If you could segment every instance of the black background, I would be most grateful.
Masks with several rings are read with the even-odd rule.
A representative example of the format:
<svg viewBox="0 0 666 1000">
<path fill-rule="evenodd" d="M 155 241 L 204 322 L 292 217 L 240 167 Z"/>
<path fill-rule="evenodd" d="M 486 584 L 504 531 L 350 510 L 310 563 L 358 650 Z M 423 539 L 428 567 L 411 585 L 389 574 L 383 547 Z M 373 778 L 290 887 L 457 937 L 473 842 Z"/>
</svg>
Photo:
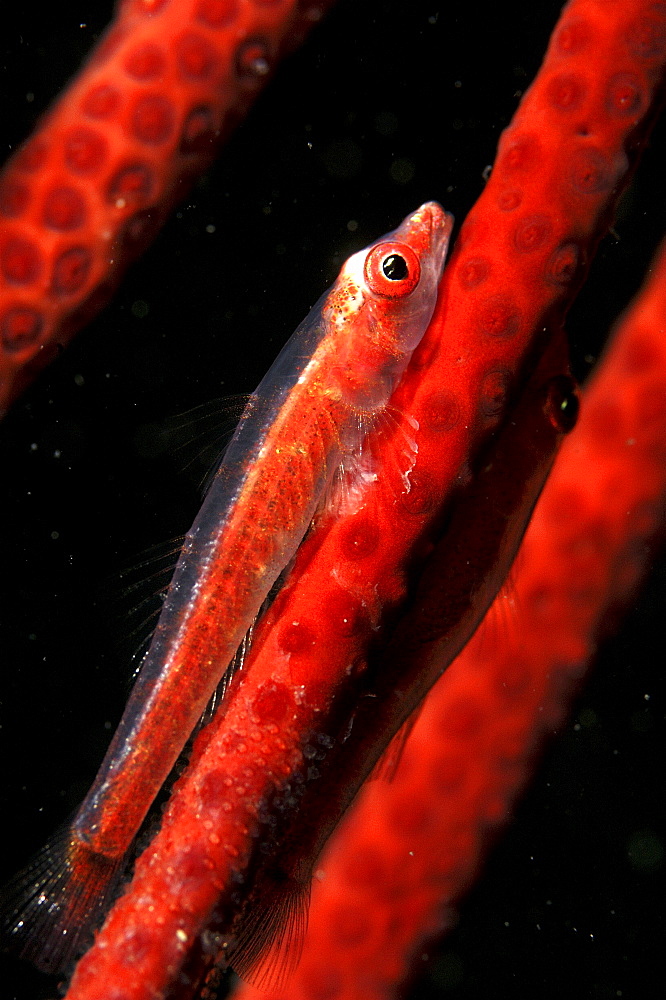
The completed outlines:
<svg viewBox="0 0 666 1000">
<path fill-rule="evenodd" d="M 487 15 L 475 5 L 426 0 L 343 0 L 299 53 L 285 64 L 211 171 L 181 207 L 149 252 L 134 266 L 110 307 L 35 384 L 0 427 L 0 629 L 0 643 L 3 872 L 7 877 L 32 854 L 84 796 L 126 699 L 130 672 L 123 614 L 108 596 L 108 583 L 149 546 L 187 530 L 198 506 L 197 490 L 156 434 L 168 418 L 215 397 L 252 390 L 286 338 L 333 278 L 343 257 L 391 228 L 421 201 L 435 197 L 461 221 L 479 194 L 499 136 L 541 60 L 559 3 L 513 0 Z M 656 624 L 666 588 L 663 563 L 657 563 L 621 634 L 603 647 L 595 675 L 486 872 L 462 912 L 460 928 L 438 949 L 432 948 L 411 996 L 466 1000 L 490 996 L 645 998 L 659 995 L 657 957 L 662 945 L 663 868 L 637 869 L 627 851 L 637 836 L 664 836 L 660 756 L 664 742 L 662 651 Z M 16 146 L 72 73 L 111 15 L 110 3 L 66 1 L 47 14 L 33 1 L 1 14 L 0 99 L 3 156 Z M 604 239 L 589 284 L 570 321 L 576 371 L 584 377 L 614 316 L 635 290 L 665 223 L 663 172 L 665 133 L 660 129 L 619 215 L 615 236 Z M 55 997 L 53 983 L 8 958 L 0 975 L 0 1000 Z"/>
</svg>

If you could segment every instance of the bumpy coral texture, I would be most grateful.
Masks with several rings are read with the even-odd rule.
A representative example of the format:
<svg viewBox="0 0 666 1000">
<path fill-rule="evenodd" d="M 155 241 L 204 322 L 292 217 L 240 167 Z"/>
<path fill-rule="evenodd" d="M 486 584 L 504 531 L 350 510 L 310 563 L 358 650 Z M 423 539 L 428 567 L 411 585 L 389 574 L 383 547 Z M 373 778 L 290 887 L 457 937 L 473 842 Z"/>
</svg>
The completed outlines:
<svg viewBox="0 0 666 1000">
<path fill-rule="evenodd" d="M 247 109 L 285 49 L 299 39 L 328 2 L 305 4 L 286 0 L 125 0 L 92 56 L 26 144 L 8 162 L 0 177 L 0 412 L 8 406 L 27 382 L 106 301 L 125 266 L 156 234 L 173 203 L 185 195 L 193 178 L 208 166 L 220 140 Z"/>
<path fill-rule="evenodd" d="M 68 996 L 95 997 L 100 982 L 113 982 L 118 1000 L 151 996 L 174 976 L 219 894 L 231 905 L 263 800 L 290 774 L 306 770 L 326 746 L 301 749 L 303 734 L 311 730 L 313 715 L 347 667 L 362 666 L 364 645 L 383 616 L 404 594 L 406 569 L 449 485 L 455 481 L 474 446 L 502 414 L 505 395 L 530 346 L 530 336 L 568 304 L 611 212 L 612 205 L 661 73 L 664 53 L 663 15 L 647 2 L 631 10 L 580 0 L 566 7 L 540 74 L 503 138 L 493 176 L 467 224 L 443 283 L 438 313 L 397 400 L 398 409 L 419 420 L 419 453 L 407 502 L 399 499 L 392 468 L 369 490 L 367 508 L 327 526 L 307 544 L 297 582 L 277 602 L 248 665 L 246 686 L 239 685 L 218 728 L 201 739 L 189 775 L 181 782 L 154 843 L 138 863 L 134 882 L 114 909 L 92 950 L 80 963 Z M 478 725 L 484 698 L 456 714 L 461 741 Z M 461 864 L 474 867 L 474 842 L 460 845 Z M 126 948 L 127 935 L 142 942 L 140 950 Z M 201 795 L 210 783 L 224 798 Z M 509 692 L 523 683 L 522 674 L 507 682 Z"/>
<path fill-rule="evenodd" d="M 240 986 L 235 1000 L 355 1000 L 392 998 L 427 939 L 455 923 L 455 905 L 469 887 L 496 829 L 504 823 L 532 768 L 536 749 L 564 718 L 569 697 L 590 664 L 608 612 L 626 604 L 645 569 L 652 541 L 663 534 L 666 491 L 666 351 L 661 333 L 666 322 L 666 247 L 661 248 L 650 280 L 617 329 L 611 348 L 584 394 L 580 422 L 562 449 L 524 540 L 511 586 L 491 611 L 501 622 L 494 630 L 486 624 L 431 691 L 408 742 L 393 783 L 371 782 L 320 860 L 302 961 L 285 989 L 268 992 Z"/>
</svg>

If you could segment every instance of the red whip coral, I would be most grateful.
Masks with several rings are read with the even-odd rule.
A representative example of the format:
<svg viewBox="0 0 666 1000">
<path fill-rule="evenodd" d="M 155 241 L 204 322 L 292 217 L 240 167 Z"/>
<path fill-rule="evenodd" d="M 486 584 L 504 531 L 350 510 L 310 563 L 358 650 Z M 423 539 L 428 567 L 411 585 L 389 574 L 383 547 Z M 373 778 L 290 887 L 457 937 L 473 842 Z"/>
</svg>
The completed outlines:
<svg viewBox="0 0 666 1000">
<path fill-rule="evenodd" d="M 222 140 L 247 110 L 287 47 L 293 46 L 320 17 L 326 4 L 304 5 L 291 0 L 121 0 L 115 18 L 81 70 L 20 150 L 9 160 L 0 179 L 0 405 L 4 411 L 28 381 L 107 300 L 123 269 L 151 241 L 172 205 L 183 198 L 192 180 L 210 163 Z"/>
<path fill-rule="evenodd" d="M 442 68 L 440 63 L 437 68 L 437 79 L 440 88 L 433 91 L 436 81 L 431 85 L 426 87 L 422 98 L 417 103 L 412 96 L 409 109 L 401 117 L 397 116 L 399 120 L 399 128 L 387 137 L 383 147 L 383 151 L 376 158 L 377 162 L 386 168 L 390 166 L 392 173 L 385 182 L 390 192 L 396 177 L 403 180 L 408 178 L 410 167 L 416 165 L 417 171 L 414 175 L 414 181 L 405 181 L 409 187 L 409 193 L 406 189 L 399 189 L 404 193 L 400 195 L 406 197 L 410 193 L 410 205 L 413 201 L 414 185 L 418 185 L 419 189 L 421 184 L 442 184 L 442 168 L 443 156 L 438 147 L 441 135 L 438 121 L 433 121 L 432 112 L 431 96 L 433 92 L 439 93 L 442 87 L 441 80 Z M 377 122 L 370 116 L 362 119 L 359 128 L 359 134 L 365 128 L 371 129 L 377 126 L 376 135 L 382 136 L 396 124 L 392 122 L 390 115 L 382 117 L 381 112 L 386 105 L 385 103 L 389 96 L 394 101 L 394 91 L 395 75 L 391 75 L 391 71 L 399 62 L 399 55 L 403 54 L 404 42 L 402 35 L 395 43 L 395 50 L 384 57 L 389 68 L 388 80 L 385 70 L 381 72 L 376 71 L 374 81 L 381 96 L 382 105 L 376 111 Z M 414 119 L 422 124 L 424 135 L 434 131 L 436 138 L 436 145 L 430 149 L 429 156 L 437 161 L 436 168 L 428 168 L 424 161 L 415 155 L 411 161 L 409 156 L 400 157 L 400 132 L 406 127 L 405 123 L 408 118 Z M 324 162 L 328 164 L 328 169 L 335 173 L 337 171 L 338 177 L 342 171 L 353 169 L 354 163 L 353 157 L 355 150 L 359 148 L 358 143 L 346 141 L 346 130 L 353 127 L 354 122 L 339 126 L 344 136 L 344 140 L 336 142 L 331 141 L 325 150 L 320 149 L 320 153 L 325 155 Z M 235 234 L 233 248 L 234 253 L 238 253 L 240 247 L 247 250 L 244 260 L 249 260 L 259 269 L 263 260 L 261 247 L 257 248 L 255 237 L 249 242 L 245 236 L 244 226 L 246 220 L 242 211 L 238 217 L 239 225 L 233 230 Z M 426 29 L 428 22 L 424 13 L 420 11 L 421 17 L 419 24 L 419 29 L 424 36 L 421 40 L 422 46 L 419 61 L 427 66 L 433 59 L 432 37 L 427 37 L 426 30 L 442 30 L 435 25 L 431 25 Z M 141 350 L 137 351 L 136 346 L 133 341 L 136 337 L 135 330 L 142 328 L 137 316 L 133 328 L 120 350 L 129 352 L 127 360 L 129 368 L 136 365 L 136 358 L 141 356 Z M 183 320 L 182 326 L 187 328 L 188 337 L 192 336 L 192 300 L 199 293 L 188 288 L 187 305 L 182 314 Z M 157 308 L 154 304 L 158 297 L 158 292 L 147 302 L 142 295 L 142 291 L 135 284 L 132 298 L 128 301 L 136 305 L 136 312 L 141 313 L 144 309 L 141 303 L 148 304 L 151 309 Z M 87 435 L 92 434 L 93 430 L 86 430 L 82 438 L 84 442 L 90 441 L 89 452 L 93 450 L 93 445 L 95 450 L 104 452 L 104 447 L 113 440 L 108 434 L 97 441 Z M 385 31 L 391 26 L 395 32 L 395 27 L 398 22 L 397 12 L 382 6 L 381 28 Z M 315 240 L 325 239 L 321 232 L 321 221 L 318 215 L 315 219 L 313 212 L 313 202 L 306 202 L 309 212 L 309 222 L 313 229 Z M 382 185 L 376 188 L 374 176 L 375 171 L 369 171 L 363 175 L 365 179 L 358 189 L 362 193 L 364 188 L 372 187 L 373 196 L 381 197 Z M 230 364 L 233 359 L 232 351 L 238 349 L 238 344 L 228 343 L 228 337 L 220 347 L 220 357 L 224 358 L 225 367 Z M 451 82 L 451 90 L 455 95 L 455 89 L 461 90 L 469 85 L 461 68 L 459 74 L 452 75 Z M 465 183 L 472 187 L 478 187 L 478 169 L 472 169 L 467 177 L 465 170 L 461 171 Z M 90 503 L 90 495 L 95 496 L 94 491 L 88 483 L 84 484 L 86 492 L 85 496 L 86 504 L 83 510 L 92 510 L 95 505 Z M 359 85 L 357 80 L 353 93 L 356 98 L 355 102 L 351 101 L 348 106 L 359 107 L 363 103 L 358 101 Z M 464 139 L 469 140 L 470 123 L 463 118 L 461 122 L 464 127 L 461 131 L 465 132 Z M 292 285 L 294 272 L 290 266 L 282 278 L 282 285 L 286 282 L 288 276 Z M 100 556 L 100 548 L 96 547 L 93 560 L 93 553 L 86 557 L 91 563 L 99 561 Z M 372 27 L 372 39 L 373 45 L 377 44 L 377 36 L 378 26 L 375 22 Z M 488 71 L 492 79 L 492 88 L 497 85 L 493 75 L 492 64 L 489 68 L 485 63 L 483 69 Z M 97 383 L 88 381 L 89 389 L 84 388 L 86 384 L 84 378 L 84 384 L 78 388 L 88 393 L 91 388 L 96 388 Z M 344 191 L 347 183 L 343 177 L 338 182 L 337 191 Z M 247 328 L 250 318 L 243 312 L 241 321 L 243 328 Z M 89 673 L 90 651 L 90 645 L 86 645 L 86 666 Z M 303 141 L 310 141 L 313 137 L 311 132 L 301 132 L 300 137 L 306 136 Z M 144 437 L 137 442 L 140 447 L 150 433 L 150 430 L 144 428 Z M 482 156 L 478 163 L 479 168 L 491 155 L 490 147 L 486 154 L 486 160 Z M 200 277 L 202 285 L 210 280 L 210 275 L 202 273 Z M 136 377 L 140 377 L 143 384 L 145 384 L 145 371 L 140 371 L 140 365 Z M 78 432 L 75 426 L 68 440 L 76 439 Z M 159 298 L 161 303 L 167 290 L 163 288 L 159 290 Z M 108 454 L 99 455 L 105 467 L 108 461 Z M 502 54 L 504 60 L 513 61 L 505 49 Z M 65 543 L 57 539 L 52 539 L 55 548 Z M 428 169 L 432 169 L 432 178 L 436 175 L 437 180 L 428 180 Z M 452 153 L 447 149 L 447 159 L 463 153 Z M 463 83 L 463 88 L 454 88 L 455 82 L 459 80 Z M 351 222 L 359 212 L 351 213 L 347 212 Z M 101 519 L 104 524 L 108 523 L 108 515 L 102 515 Z M 163 274 L 164 262 L 160 262 L 158 266 L 159 271 Z M 208 321 L 203 317 L 200 326 L 206 327 Z M 454 54 L 447 49 L 447 54 L 450 59 L 454 59 Z M 262 207 L 269 209 L 268 198 Z M 286 251 L 291 252 L 293 248 L 287 243 Z M 104 397 L 100 395 L 100 404 L 104 406 Z M 149 399 L 144 396 L 143 405 L 149 403 Z M 260 281 L 255 288 L 259 289 L 264 287 Z M 299 185 L 299 193 L 304 187 L 302 181 Z M 151 361 L 149 371 L 153 369 L 155 363 Z M 388 169 L 381 175 L 385 178 L 388 173 Z M 163 342 L 158 338 L 157 345 L 161 346 Z M 317 149 L 317 143 L 313 141 L 313 149 Z M 450 39 L 450 30 L 447 30 L 447 39 Z M 441 51 L 441 36 L 440 38 L 438 51 Z M 137 524 L 137 532 L 141 534 L 140 526 Z M 447 73 L 451 67 L 450 62 L 446 68 Z M 357 194 L 351 197 L 358 199 L 361 195 Z M 163 349 L 160 353 L 161 360 L 164 356 Z M 272 269 L 272 259 L 269 263 L 269 269 Z M 99 512 L 95 510 L 95 517 L 99 517 Z M 301 269 L 297 271 L 300 281 Z M 293 220 L 290 216 L 289 223 L 293 225 Z M 80 374 L 74 369 L 71 374 Z M 114 436 L 118 429 L 114 425 Z M 501 15 L 506 19 L 506 11 Z M 154 358 L 157 351 L 151 352 Z M 99 384 L 104 385 L 103 377 Z M 538 49 L 544 48 L 542 42 Z M 424 148 L 415 146 L 414 150 Z M 288 230 L 288 226 L 284 225 L 283 229 Z M 400 12 L 400 16 L 404 17 L 404 12 Z M 378 226 L 377 231 L 381 230 L 382 226 Z M 455 131 L 451 132 L 455 139 Z M 52 532 L 58 528 L 50 528 Z M 515 89 L 515 83 L 510 89 Z M 384 132 L 379 130 L 380 125 Z M 73 450 L 70 446 L 70 455 Z M 480 101 L 476 107 L 481 106 Z M 286 219 L 280 221 L 287 223 Z M 35 582 L 30 580 L 32 586 Z M 489 25 L 489 30 L 494 26 Z M 493 144 L 488 142 L 489 147 Z M 458 182 L 452 180 L 453 184 Z M 188 344 L 188 349 L 192 346 Z M 157 374 L 152 377 L 157 378 Z M 63 537 L 61 532 L 59 537 Z"/>
<path fill-rule="evenodd" d="M 660 248 L 649 283 L 620 322 L 607 352 L 584 393 L 581 419 L 562 449 L 527 530 L 509 585 L 476 635 L 427 696 L 392 783 L 369 783 L 324 852 L 313 895 L 306 943 L 300 965 L 283 990 L 267 992 L 240 988 L 237 1000 L 263 996 L 360 998 L 393 996 L 421 948 L 435 934 L 455 924 L 455 908 L 474 876 L 497 826 L 506 822 L 515 794 L 522 789 L 543 739 L 559 726 L 567 710 L 567 690 L 575 691 L 608 625 L 607 617 L 627 602 L 643 574 L 653 546 L 666 532 L 666 351 L 661 333 L 666 322 L 666 246 Z M 408 619 L 416 631 L 421 613 L 417 605 Z"/>
</svg>

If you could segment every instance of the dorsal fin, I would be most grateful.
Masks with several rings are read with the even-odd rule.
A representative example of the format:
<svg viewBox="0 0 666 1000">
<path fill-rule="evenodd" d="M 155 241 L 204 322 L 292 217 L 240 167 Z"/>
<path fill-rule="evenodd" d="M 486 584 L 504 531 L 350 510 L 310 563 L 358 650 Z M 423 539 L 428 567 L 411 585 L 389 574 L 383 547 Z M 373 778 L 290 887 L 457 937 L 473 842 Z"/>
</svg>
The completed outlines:
<svg viewBox="0 0 666 1000">
<path fill-rule="evenodd" d="M 414 726 L 419 718 L 422 708 L 422 703 L 414 711 L 395 734 L 388 746 L 378 761 L 370 775 L 368 780 L 374 780 L 379 779 L 389 781 L 393 781 L 398 771 L 404 750 Z"/>
<path fill-rule="evenodd" d="M 510 570 L 488 611 L 479 625 L 473 639 L 478 654 L 482 657 L 493 658 L 498 648 L 502 648 L 506 643 L 508 635 L 515 634 L 520 627 L 520 609 L 517 605 L 516 589 L 515 583 L 517 568 L 522 560 L 522 548 L 518 553 Z"/>
<path fill-rule="evenodd" d="M 181 535 L 155 544 L 140 553 L 135 561 L 108 577 L 104 586 L 106 600 L 115 608 L 117 614 L 109 616 L 113 622 L 114 644 L 130 664 L 129 681 L 133 684 L 140 670 L 142 660 L 147 650 L 186 535 Z"/>
<path fill-rule="evenodd" d="M 186 475 L 194 482 L 201 496 L 205 496 L 217 469 L 250 397 L 244 394 L 210 400 L 166 419 L 157 430 L 157 436 L 162 446 L 173 458 L 177 473 Z"/>
<path fill-rule="evenodd" d="M 242 917 L 234 941 L 228 951 L 229 964 L 241 979 L 262 990 L 278 990 L 283 988 L 299 963 L 307 928 L 311 888 L 311 878 L 299 880 L 288 878 L 283 881 L 272 879 L 269 887 L 262 879 L 260 899 L 253 898 Z"/>
</svg>

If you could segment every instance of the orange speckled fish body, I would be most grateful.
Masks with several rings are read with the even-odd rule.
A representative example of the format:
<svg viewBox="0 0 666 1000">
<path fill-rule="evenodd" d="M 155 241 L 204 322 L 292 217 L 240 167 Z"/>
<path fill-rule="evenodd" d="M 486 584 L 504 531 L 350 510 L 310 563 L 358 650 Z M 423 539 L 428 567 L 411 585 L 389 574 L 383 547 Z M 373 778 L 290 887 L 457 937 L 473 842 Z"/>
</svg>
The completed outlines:
<svg viewBox="0 0 666 1000">
<path fill-rule="evenodd" d="M 425 331 L 433 310 L 452 221 L 437 204 L 429 202 L 371 247 L 357 253 L 346 262 L 337 281 L 299 327 L 251 398 L 184 546 L 145 664 L 99 775 L 74 824 L 75 834 L 97 852 L 113 856 L 125 852 L 146 812 L 280 573 L 293 557 L 337 468 L 356 456 L 366 432 L 384 411 L 406 364 Z M 400 277 L 386 277 L 385 269 L 398 268 Z"/>
<path fill-rule="evenodd" d="M 186 540 L 148 653 L 106 757 L 69 830 L 47 848 L 26 875 L 28 900 L 13 906 L 13 932 L 28 938 L 22 952 L 47 969 L 60 968 L 72 953 L 78 936 L 100 910 L 144 817 L 282 570 L 290 563 L 339 469 L 351 478 L 356 465 L 365 475 L 364 442 L 367 432 L 383 418 L 395 388 L 432 315 L 453 220 L 433 201 L 408 216 L 397 229 L 348 259 L 331 289 L 322 297 L 291 338 L 251 398 Z"/>
</svg>

